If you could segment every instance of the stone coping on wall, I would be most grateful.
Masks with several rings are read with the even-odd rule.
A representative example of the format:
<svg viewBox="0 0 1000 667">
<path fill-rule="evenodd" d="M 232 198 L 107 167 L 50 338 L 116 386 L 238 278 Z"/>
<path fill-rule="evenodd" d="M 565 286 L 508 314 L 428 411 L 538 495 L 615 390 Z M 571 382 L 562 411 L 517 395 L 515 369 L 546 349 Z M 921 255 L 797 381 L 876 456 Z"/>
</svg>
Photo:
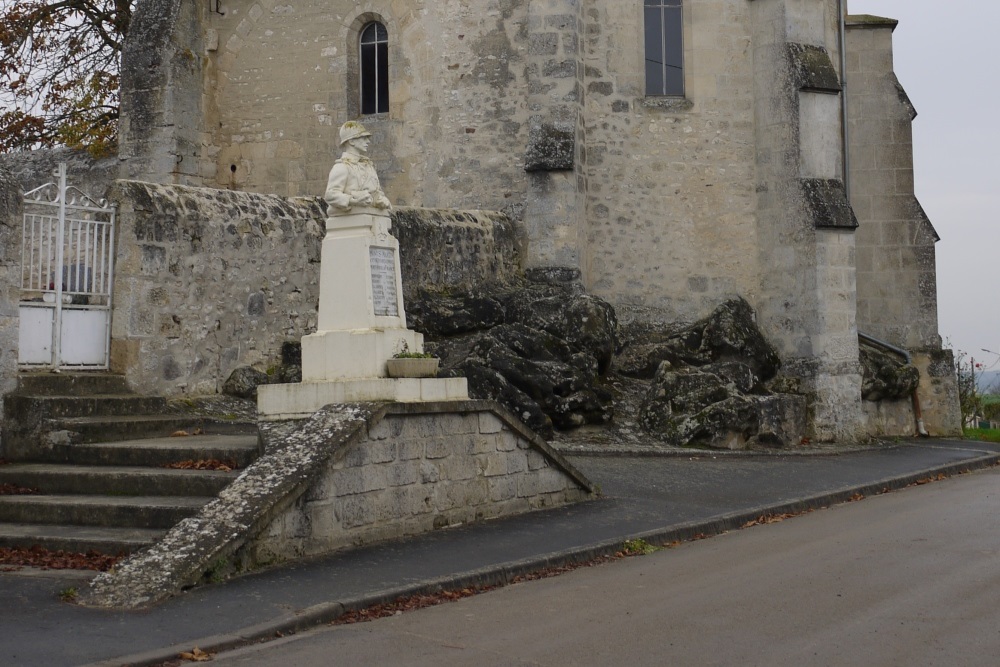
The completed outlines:
<svg viewBox="0 0 1000 667">
<path fill-rule="evenodd" d="M 866 14 L 859 14 L 855 15 L 848 15 L 845 22 L 846 26 L 850 27 L 873 28 L 890 28 L 894 30 L 898 24 L 898 20 L 890 18 Z"/>
<path fill-rule="evenodd" d="M 367 403 L 328 405 L 310 417 L 295 424 L 268 447 L 267 453 L 243 471 L 236 480 L 194 516 L 181 521 L 158 542 L 124 561 L 108 572 L 98 575 L 80 595 L 79 602 L 87 606 L 132 609 L 153 605 L 199 582 L 212 564 L 228 557 L 253 540 L 319 480 L 330 462 L 343 458 L 351 446 L 364 440 L 368 431 L 390 415 L 450 415 L 489 412 L 552 463 L 588 494 L 594 493 L 595 486 L 563 457 L 496 402 L 471 400 L 400 404 Z"/>
</svg>

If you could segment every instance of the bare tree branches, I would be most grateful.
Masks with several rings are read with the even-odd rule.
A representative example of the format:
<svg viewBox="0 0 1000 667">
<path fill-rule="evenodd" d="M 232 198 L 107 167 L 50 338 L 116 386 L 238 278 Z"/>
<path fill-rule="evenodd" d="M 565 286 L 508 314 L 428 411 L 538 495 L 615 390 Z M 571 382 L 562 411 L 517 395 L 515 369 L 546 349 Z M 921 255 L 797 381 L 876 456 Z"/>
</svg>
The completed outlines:
<svg viewBox="0 0 1000 667">
<path fill-rule="evenodd" d="M 113 153 L 116 148 L 118 124 L 120 57 L 136 0 L 0 0 L 0 153 L 58 144 L 86 148 L 97 156 Z"/>
</svg>

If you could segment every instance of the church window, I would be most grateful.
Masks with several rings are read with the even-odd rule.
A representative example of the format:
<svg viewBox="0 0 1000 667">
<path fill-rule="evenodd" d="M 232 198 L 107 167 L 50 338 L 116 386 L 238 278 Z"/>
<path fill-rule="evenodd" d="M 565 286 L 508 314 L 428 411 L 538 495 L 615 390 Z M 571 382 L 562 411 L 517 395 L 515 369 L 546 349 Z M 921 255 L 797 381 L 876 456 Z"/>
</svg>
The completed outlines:
<svg viewBox="0 0 1000 667">
<path fill-rule="evenodd" d="M 388 113 L 388 34 L 384 25 L 378 22 L 374 22 L 367 25 L 362 31 L 360 37 L 360 93 L 362 114 Z"/>
<path fill-rule="evenodd" d="M 644 0 L 645 58 L 646 93 L 650 96 L 684 96 L 682 25 L 682 0 Z"/>
</svg>

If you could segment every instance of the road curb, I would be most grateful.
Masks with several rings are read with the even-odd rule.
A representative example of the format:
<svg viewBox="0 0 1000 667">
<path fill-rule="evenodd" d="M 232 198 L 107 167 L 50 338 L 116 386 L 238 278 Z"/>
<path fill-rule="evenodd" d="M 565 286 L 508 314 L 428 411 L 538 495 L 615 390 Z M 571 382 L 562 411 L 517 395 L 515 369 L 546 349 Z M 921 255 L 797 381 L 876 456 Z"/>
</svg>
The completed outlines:
<svg viewBox="0 0 1000 667">
<path fill-rule="evenodd" d="M 619 553 L 625 540 L 642 539 L 656 547 L 715 536 L 738 529 L 762 517 L 806 512 L 866 497 L 903 489 L 921 481 L 943 475 L 948 477 L 1000 465 L 1000 452 L 924 470 L 834 490 L 789 501 L 760 506 L 721 515 L 711 519 L 689 522 L 603 541 L 590 545 L 519 560 L 336 601 L 313 605 L 294 613 L 228 633 L 208 636 L 167 647 L 88 664 L 83 667 L 153 667 L 179 658 L 179 654 L 197 647 L 205 652 L 216 653 L 297 633 L 335 620 L 344 614 L 414 595 L 428 595 L 450 590 L 507 586 L 518 577 L 552 568 L 581 564 Z"/>
</svg>

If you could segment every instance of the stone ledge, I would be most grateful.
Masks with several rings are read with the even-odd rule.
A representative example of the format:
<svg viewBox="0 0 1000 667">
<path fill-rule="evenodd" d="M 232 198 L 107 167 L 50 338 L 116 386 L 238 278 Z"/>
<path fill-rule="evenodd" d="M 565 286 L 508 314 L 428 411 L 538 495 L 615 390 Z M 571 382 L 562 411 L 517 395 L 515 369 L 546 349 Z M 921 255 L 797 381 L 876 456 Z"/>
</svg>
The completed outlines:
<svg viewBox="0 0 1000 667">
<path fill-rule="evenodd" d="M 648 97 L 640 98 L 639 105 L 645 108 L 678 113 L 691 111 L 694 105 L 693 101 L 684 97 L 654 97 Z"/>
<path fill-rule="evenodd" d="M 270 421 L 306 418 L 327 405 L 364 402 L 398 402 L 443 401 L 450 405 L 469 398 L 466 378 L 371 378 L 330 382 L 309 382 L 267 385 L 258 387 L 258 412 L 261 420 Z"/>
</svg>

